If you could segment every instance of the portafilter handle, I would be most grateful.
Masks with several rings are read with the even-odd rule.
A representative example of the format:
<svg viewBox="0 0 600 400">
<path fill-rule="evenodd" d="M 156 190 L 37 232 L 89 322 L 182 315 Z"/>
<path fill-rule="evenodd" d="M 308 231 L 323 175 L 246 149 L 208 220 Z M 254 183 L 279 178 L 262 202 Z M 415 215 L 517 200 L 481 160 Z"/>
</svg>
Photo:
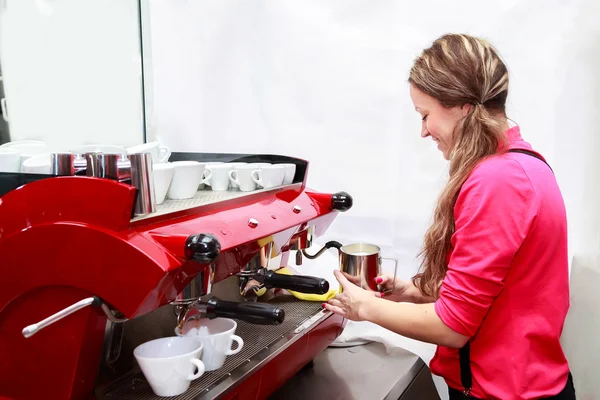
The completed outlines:
<svg viewBox="0 0 600 400">
<path fill-rule="evenodd" d="M 193 305 L 189 304 L 181 304 L 182 308 L 178 317 L 178 327 L 181 329 L 186 322 L 193 319 L 204 318 L 212 319 L 217 318 L 229 318 L 243 321 L 254 324 L 267 325 L 279 325 L 285 320 L 285 312 L 282 308 L 268 304 L 263 303 L 237 302 L 225 301 L 215 298 L 205 301 L 199 301 Z"/>
<path fill-rule="evenodd" d="M 252 324 L 271 325 L 279 325 L 285 320 L 285 312 L 282 308 L 268 304 L 251 302 L 235 302 L 225 301 L 213 298 L 207 301 L 206 306 L 206 315 L 209 319 L 220 318 L 229 318 L 241 320 Z"/>
</svg>

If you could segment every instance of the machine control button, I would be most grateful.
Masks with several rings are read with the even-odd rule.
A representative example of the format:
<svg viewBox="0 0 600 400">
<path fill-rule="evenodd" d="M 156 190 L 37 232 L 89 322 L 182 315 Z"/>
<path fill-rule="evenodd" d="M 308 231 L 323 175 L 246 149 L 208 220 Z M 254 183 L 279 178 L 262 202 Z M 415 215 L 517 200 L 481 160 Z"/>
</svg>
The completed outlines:
<svg viewBox="0 0 600 400">
<path fill-rule="evenodd" d="M 248 226 L 252 228 L 256 228 L 258 225 L 258 220 L 254 219 L 255 218 L 250 218 L 248 222 Z"/>
<path fill-rule="evenodd" d="M 297 206 L 294 206 L 292 210 L 293 210 L 294 213 L 299 214 L 302 210 L 300 206 L 296 205 Z"/>
<path fill-rule="evenodd" d="M 184 251 L 186 258 L 203 264 L 213 262 L 219 255 L 221 250 L 221 246 L 217 238 L 210 234 L 199 234 L 195 235 L 192 235 L 187 238 Z"/>
</svg>

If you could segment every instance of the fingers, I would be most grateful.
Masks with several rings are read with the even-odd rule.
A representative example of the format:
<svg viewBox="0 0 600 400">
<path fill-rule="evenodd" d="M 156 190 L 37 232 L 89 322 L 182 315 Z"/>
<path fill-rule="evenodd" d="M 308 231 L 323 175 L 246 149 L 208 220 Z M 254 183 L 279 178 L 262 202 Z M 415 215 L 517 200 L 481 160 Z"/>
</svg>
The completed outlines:
<svg viewBox="0 0 600 400">
<path fill-rule="evenodd" d="M 388 276 L 384 275 L 380 275 L 375 278 L 375 282 L 376 284 L 385 286 L 390 280 Z"/>
<path fill-rule="evenodd" d="M 358 286 L 360 286 L 360 277 L 351 275 L 345 272 L 341 272 L 347 280 L 354 284 Z"/>
<path fill-rule="evenodd" d="M 343 273 L 337 270 L 334 270 L 334 274 L 340 285 L 345 290 L 350 283 Z"/>
<path fill-rule="evenodd" d="M 339 315 L 345 317 L 346 315 L 343 309 L 339 307 L 331 305 L 332 304 L 327 303 L 323 303 L 323 308 L 327 309 L 327 310 Z"/>
</svg>

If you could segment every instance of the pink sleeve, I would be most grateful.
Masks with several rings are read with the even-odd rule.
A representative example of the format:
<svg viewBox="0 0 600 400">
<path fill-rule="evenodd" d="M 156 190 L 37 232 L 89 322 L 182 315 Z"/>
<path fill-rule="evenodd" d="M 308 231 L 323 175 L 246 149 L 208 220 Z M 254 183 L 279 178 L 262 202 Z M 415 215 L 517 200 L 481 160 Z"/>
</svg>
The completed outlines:
<svg viewBox="0 0 600 400">
<path fill-rule="evenodd" d="M 470 337 L 475 334 L 492 303 L 502 290 L 504 280 L 514 257 L 524 240 L 537 213 L 537 201 L 534 190 L 527 176 L 516 161 L 498 157 L 485 161 L 476 168 L 464 184 L 460 192 L 454 209 L 455 221 L 455 232 L 452 238 L 453 251 L 449 260 L 448 270 L 440 291 L 440 297 L 435 304 L 436 313 L 444 323 L 456 332 Z"/>
</svg>

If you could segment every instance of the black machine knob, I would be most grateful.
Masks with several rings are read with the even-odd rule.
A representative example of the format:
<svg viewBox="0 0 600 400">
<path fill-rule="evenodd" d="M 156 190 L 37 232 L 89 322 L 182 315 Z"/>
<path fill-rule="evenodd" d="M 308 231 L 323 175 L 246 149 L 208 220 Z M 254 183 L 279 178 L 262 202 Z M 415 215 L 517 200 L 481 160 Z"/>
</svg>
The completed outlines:
<svg viewBox="0 0 600 400">
<path fill-rule="evenodd" d="M 347 193 L 342 191 L 342 192 L 335 193 L 332 197 L 331 202 L 331 207 L 336 210 L 342 211 L 343 212 L 348 210 L 352 207 L 353 203 L 352 197 Z"/>
<path fill-rule="evenodd" d="M 220 300 L 213 298 L 207 301 L 206 311 L 208 319 L 221 318 L 232 318 L 255 324 L 270 325 L 277 325 L 282 323 L 285 318 L 285 311 L 281 308 L 268 304 L 252 302 L 244 302 L 240 303 Z"/>
<path fill-rule="evenodd" d="M 196 234 L 188 237 L 185 243 L 185 248 L 184 253 L 186 258 L 204 264 L 214 262 L 219 255 L 221 250 L 221 246 L 217 238 L 210 234 Z"/>
</svg>

